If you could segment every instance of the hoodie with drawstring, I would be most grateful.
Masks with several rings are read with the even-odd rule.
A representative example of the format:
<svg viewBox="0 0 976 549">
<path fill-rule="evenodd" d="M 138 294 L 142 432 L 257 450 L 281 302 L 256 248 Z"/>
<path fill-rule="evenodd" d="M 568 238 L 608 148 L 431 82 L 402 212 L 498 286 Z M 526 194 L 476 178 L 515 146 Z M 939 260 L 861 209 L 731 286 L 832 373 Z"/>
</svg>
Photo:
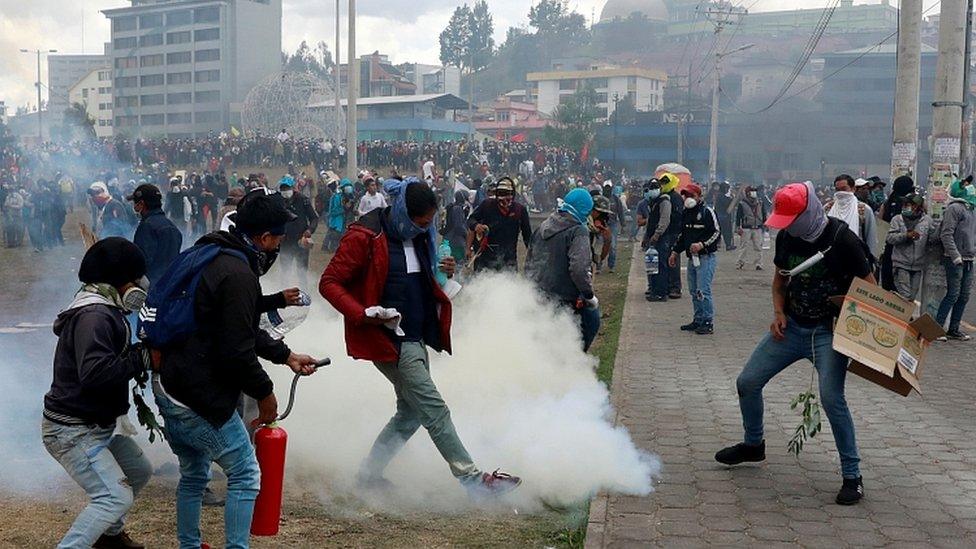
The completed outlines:
<svg viewBox="0 0 976 549">
<path fill-rule="evenodd" d="M 591 299 L 594 295 L 590 267 L 592 260 L 588 228 L 568 212 L 559 211 L 552 214 L 541 224 L 532 237 L 526 259 L 525 270 L 528 277 L 535 282 L 543 292 L 553 296 L 564 302 L 575 303 L 578 298 Z"/>
<path fill-rule="evenodd" d="M 944 251 L 944 256 L 955 262 L 959 260 L 974 260 L 976 256 L 976 212 L 974 212 L 974 205 L 976 198 L 968 194 L 966 189 L 957 182 L 951 186 L 950 193 L 952 197 L 945 207 L 940 235 Z"/>
</svg>

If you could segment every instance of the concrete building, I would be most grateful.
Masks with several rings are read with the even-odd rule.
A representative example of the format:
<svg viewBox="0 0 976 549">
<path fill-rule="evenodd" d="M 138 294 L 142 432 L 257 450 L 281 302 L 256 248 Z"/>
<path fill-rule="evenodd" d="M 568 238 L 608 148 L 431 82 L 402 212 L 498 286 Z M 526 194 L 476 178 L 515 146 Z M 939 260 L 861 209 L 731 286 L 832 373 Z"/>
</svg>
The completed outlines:
<svg viewBox="0 0 976 549">
<path fill-rule="evenodd" d="M 664 109 L 664 91 L 667 81 L 667 74 L 663 71 L 640 68 L 601 67 L 595 64 L 590 70 L 561 70 L 529 73 L 526 77 L 529 87 L 535 87 L 538 100 L 538 110 L 548 115 L 562 102 L 566 101 L 579 89 L 588 86 L 596 90 L 598 106 L 607 113 L 605 119 L 611 116 L 615 108 L 614 95 L 620 98 L 629 97 L 638 112 L 657 111 Z"/>
<path fill-rule="evenodd" d="M 456 121 L 454 115 L 455 111 L 467 109 L 468 104 L 465 100 L 450 94 L 427 94 L 361 98 L 357 103 L 358 131 L 358 140 L 383 140 L 387 141 L 402 140 L 432 141 L 456 140 L 466 137 L 469 129 L 469 123 Z M 331 102 L 312 104 L 308 108 L 330 108 L 335 105 Z M 347 105 L 344 98 L 340 104 Z"/>
<path fill-rule="evenodd" d="M 398 67 L 407 79 L 414 83 L 418 94 L 426 94 L 447 93 L 460 96 L 460 85 L 461 75 L 459 67 L 450 66 L 430 65 L 415 63 L 405 63 Z"/>
<path fill-rule="evenodd" d="M 56 128 L 62 125 L 65 110 L 69 107 L 69 89 L 82 78 L 95 69 L 108 68 L 111 64 L 107 55 L 64 55 L 52 54 L 47 57 L 48 69 L 48 105 L 47 112 L 51 115 L 50 128 Z"/>
<path fill-rule="evenodd" d="M 106 67 L 92 70 L 76 82 L 68 91 L 68 100 L 71 105 L 77 103 L 85 106 L 87 112 L 95 122 L 95 128 L 96 136 L 100 138 L 111 137 L 113 133 L 113 106 L 111 82 L 111 70 Z"/>
<path fill-rule="evenodd" d="M 116 134 L 180 137 L 197 137 L 228 130 L 232 124 L 239 125 L 241 104 L 253 85 L 281 68 L 281 0 L 130 0 L 133 6 L 102 11 L 111 21 L 111 66 L 113 74 L 114 116 L 113 126 Z"/>
<path fill-rule="evenodd" d="M 538 111 L 535 104 L 516 101 L 505 95 L 492 102 L 490 108 L 486 113 L 475 119 L 474 125 L 476 130 L 481 133 L 500 140 L 513 140 L 522 141 L 538 137 L 549 122 L 545 116 Z"/>
<path fill-rule="evenodd" d="M 456 67 L 410 63 L 394 65 L 388 55 L 375 52 L 360 57 L 360 97 L 385 97 L 409 95 L 449 94 L 460 95 L 460 69 Z M 348 64 L 340 64 L 340 86 L 344 94 L 347 84 Z"/>
</svg>

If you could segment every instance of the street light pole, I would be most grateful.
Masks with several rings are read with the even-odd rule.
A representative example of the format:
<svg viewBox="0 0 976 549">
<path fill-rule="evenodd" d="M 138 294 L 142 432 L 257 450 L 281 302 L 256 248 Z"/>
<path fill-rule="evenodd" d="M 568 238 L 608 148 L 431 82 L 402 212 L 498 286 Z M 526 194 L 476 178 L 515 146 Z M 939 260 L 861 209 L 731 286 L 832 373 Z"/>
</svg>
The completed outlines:
<svg viewBox="0 0 976 549">
<path fill-rule="evenodd" d="M 39 49 L 33 51 L 26 49 L 20 49 L 20 52 L 25 53 L 36 53 L 36 69 L 37 79 L 35 83 L 37 94 L 37 107 L 38 135 L 39 143 L 43 141 L 42 110 L 41 109 L 41 66 L 40 61 L 42 53 L 56 53 L 57 49 L 50 49 L 46 51 Z"/>
<path fill-rule="evenodd" d="M 722 61 L 726 56 L 752 48 L 755 44 L 748 44 L 723 53 L 716 53 L 714 72 L 715 72 L 712 90 L 711 121 L 709 148 L 709 181 L 717 181 L 717 141 L 719 106 L 719 101 L 721 70 L 721 65 Z"/>
<path fill-rule="evenodd" d="M 338 147 L 338 141 L 341 140 L 341 120 L 342 112 L 341 110 L 339 58 L 340 52 L 340 4 L 341 0 L 336 0 L 335 31 L 335 48 L 334 71 L 335 114 L 335 122 L 334 133 L 336 142 L 334 146 Z"/>
<path fill-rule="evenodd" d="M 348 7 L 349 28 L 348 33 L 348 65 L 347 118 L 347 177 L 351 180 L 355 180 L 357 176 L 358 152 L 358 126 L 356 102 L 358 98 L 360 77 L 356 55 L 355 36 L 356 18 L 355 5 L 357 0 L 349 0 Z"/>
<path fill-rule="evenodd" d="M 615 91 L 612 97 L 614 104 L 614 109 L 612 114 L 613 118 L 613 141 L 612 158 L 613 170 L 617 170 L 616 154 L 617 152 L 617 125 L 619 116 L 617 111 L 619 100 L 619 94 Z"/>
</svg>

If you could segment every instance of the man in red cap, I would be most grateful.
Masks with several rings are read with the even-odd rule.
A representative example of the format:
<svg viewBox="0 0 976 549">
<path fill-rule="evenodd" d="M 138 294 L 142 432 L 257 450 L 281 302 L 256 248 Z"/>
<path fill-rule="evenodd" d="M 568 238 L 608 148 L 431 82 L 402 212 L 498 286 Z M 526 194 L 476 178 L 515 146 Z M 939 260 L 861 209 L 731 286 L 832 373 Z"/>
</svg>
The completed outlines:
<svg viewBox="0 0 976 549">
<path fill-rule="evenodd" d="M 719 223 L 715 211 L 703 204 L 701 187 L 693 183 L 681 188 L 680 193 L 683 198 L 682 228 L 668 260 L 669 267 L 678 267 L 680 254 L 684 253 L 689 257 L 687 274 L 688 284 L 694 310 L 693 322 L 681 326 L 681 330 L 694 332 L 700 335 L 713 334 L 714 305 L 712 294 L 712 283 L 717 263 L 716 253 L 721 235 Z"/>
<path fill-rule="evenodd" d="M 769 332 L 759 343 L 737 380 L 737 388 L 745 433 L 743 442 L 719 451 L 715 460 L 727 465 L 763 461 L 765 457 L 762 390 L 771 378 L 789 366 L 803 359 L 812 361 L 819 378 L 820 400 L 830 423 L 840 457 L 843 485 L 835 500 L 840 505 L 856 504 L 864 495 L 853 422 L 844 394 L 848 358 L 832 349 L 832 323 L 840 311 L 830 300 L 830 296 L 846 294 L 855 276 L 875 283 L 866 246 L 841 220 L 827 217 L 812 185 L 807 182 L 787 185 L 775 193 L 773 213 L 765 224 L 780 231 L 777 236 L 774 263 L 776 267 L 772 287 L 774 316 Z"/>
</svg>

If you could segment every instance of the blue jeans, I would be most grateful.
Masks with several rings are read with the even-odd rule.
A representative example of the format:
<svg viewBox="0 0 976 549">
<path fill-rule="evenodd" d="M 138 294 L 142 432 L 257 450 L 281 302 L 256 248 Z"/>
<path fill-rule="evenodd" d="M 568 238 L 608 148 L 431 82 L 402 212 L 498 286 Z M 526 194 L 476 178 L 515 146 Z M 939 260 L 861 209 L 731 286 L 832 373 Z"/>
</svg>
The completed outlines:
<svg viewBox="0 0 976 549">
<path fill-rule="evenodd" d="M 601 323 L 600 308 L 592 309 L 584 307 L 578 311 L 580 319 L 580 324 L 583 340 L 583 348 L 584 352 L 588 351 L 599 330 Z"/>
<path fill-rule="evenodd" d="M 769 332 L 759 343 L 737 380 L 737 388 L 745 433 L 744 440 L 746 444 L 755 445 L 763 441 L 763 387 L 776 375 L 789 366 L 802 359 L 810 360 L 818 372 L 820 401 L 829 421 L 840 457 L 842 476 L 851 479 L 860 477 L 859 458 L 856 442 L 854 425 L 845 397 L 845 381 L 849 359 L 832 349 L 833 334 L 830 326 L 826 324 L 810 328 L 803 327 L 789 319 L 783 341 L 776 341 Z"/>
<path fill-rule="evenodd" d="M 248 547 L 254 503 L 260 487 L 260 473 L 254 450 L 241 417 L 235 414 L 219 429 L 191 410 L 175 404 L 159 390 L 158 381 L 154 379 L 154 391 L 157 404 L 165 423 L 164 433 L 170 446 L 180 463 L 180 478 L 177 489 L 177 536 L 180 549 L 199 549 L 202 540 L 199 526 L 203 493 L 211 477 L 211 463 L 216 462 L 227 476 L 228 487 L 224 512 L 226 547 L 236 549 Z"/>
<path fill-rule="evenodd" d="M 715 254 L 707 254 L 699 256 L 700 263 L 698 267 L 694 266 L 692 259 L 688 260 L 687 280 L 694 310 L 694 322 L 698 324 L 712 324 L 714 317 L 714 306 L 712 292 L 712 282 L 714 277 L 717 261 Z"/>
<path fill-rule="evenodd" d="M 939 305 L 936 321 L 943 327 L 948 316 L 949 318 L 949 331 L 958 331 L 964 311 L 970 296 L 973 281 L 974 261 L 965 261 L 960 265 L 956 265 L 948 258 L 943 258 L 946 274 L 947 293 Z"/>
<path fill-rule="evenodd" d="M 152 474 L 152 467 L 139 446 L 132 438 L 124 436 L 113 437 L 114 426 L 103 428 L 95 426 L 65 426 L 43 419 L 41 427 L 43 444 L 47 450 L 85 491 L 90 499 L 89 503 L 77 517 L 59 544 L 58 548 L 88 548 L 102 535 L 116 535 L 123 530 L 125 516 L 133 504 L 135 496 L 145 486 Z"/>
</svg>

